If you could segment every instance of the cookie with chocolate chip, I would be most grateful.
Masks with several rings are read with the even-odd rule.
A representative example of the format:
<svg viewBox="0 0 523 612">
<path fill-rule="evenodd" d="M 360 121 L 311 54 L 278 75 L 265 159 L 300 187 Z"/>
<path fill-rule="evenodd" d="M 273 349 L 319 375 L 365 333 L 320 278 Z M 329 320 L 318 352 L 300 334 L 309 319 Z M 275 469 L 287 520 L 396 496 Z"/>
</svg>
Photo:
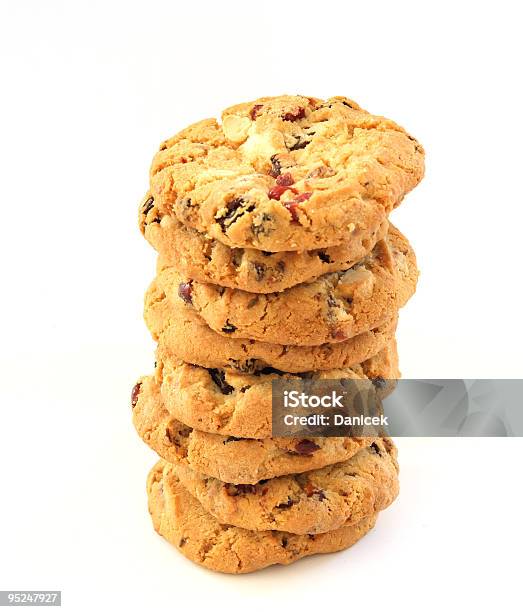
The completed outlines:
<svg viewBox="0 0 523 612">
<path fill-rule="evenodd" d="M 171 416 L 164 406 L 158 385 L 151 376 L 140 379 L 140 391 L 133 412 L 133 422 L 140 437 L 162 458 L 170 463 L 185 465 L 197 472 L 234 484 L 254 484 L 262 480 L 284 475 L 304 472 L 349 459 L 361 449 L 372 444 L 377 438 L 365 437 L 341 437 L 245 439 L 208 433 L 191 428 Z"/>
<path fill-rule="evenodd" d="M 418 184 L 424 174 L 424 151 L 419 143 L 394 122 L 367 112 L 347 98 L 337 97 L 324 100 L 299 96 L 281 96 L 261 99 L 229 108 L 222 113 L 222 123 L 210 118 L 190 126 L 163 143 L 153 160 L 150 173 L 150 191 L 161 214 L 175 215 L 182 223 L 232 247 L 253 248 L 268 251 L 301 251 L 349 243 L 362 232 L 375 231 L 409 191 Z"/>
<path fill-rule="evenodd" d="M 155 379 L 160 389 L 162 400 L 167 411 L 176 419 L 198 430 L 229 436 L 258 439 L 271 437 L 272 433 L 272 383 L 277 382 L 297 380 L 367 379 L 376 383 L 380 397 L 384 397 L 392 391 L 399 376 L 397 347 L 394 341 L 375 356 L 350 368 L 292 374 L 271 369 L 264 370 L 254 373 L 244 373 L 231 368 L 205 368 L 173 359 L 168 356 L 158 357 Z"/>
<path fill-rule="evenodd" d="M 396 228 L 391 225 L 387 237 L 377 243 L 371 253 L 349 269 L 324 275 L 312 282 L 299 284 L 280 293 L 254 294 L 237 289 L 226 288 L 182 276 L 173 268 L 164 269 L 157 276 L 156 282 L 171 303 L 181 299 L 190 304 L 207 325 L 218 334 L 233 338 L 256 340 L 287 345 L 312 346 L 340 342 L 377 327 L 394 316 L 414 293 L 417 279 L 417 271 L 415 255 L 407 240 Z"/>
<path fill-rule="evenodd" d="M 272 530 L 285 531 L 298 534 L 317 534 L 357 524 L 362 520 L 384 509 L 392 503 L 399 491 L 397 455 L 395 446 L 390 439 L 382 439 L 361 450 L 348 460 L 304 473 L 282 476 L 252 485 L 233 485 L 194 471 L 186 466 L 178 464 L 171 467 L 182 485 L 200 502 L 204 509 L 220 522 L 255 531 Z"/>
<path fill-rule="evenodd" d="M 151 195 L 147 194 L 139 206 L 139 226 L 144 236 L 159 254 L 158 265 L 159 272 L 165 268 L 174 268 L 183 276 L 203 282 L 242 290 L 254 293 L 268 293 L 281 291 L 300 283 L 313 280 L 326 273 L 346 270 L 369 254 L 377 242 L 385 236 L 388 225 L 386 220 L 377 228 L 361 228 L 353 233 L 351 240 L 336 246 L 310 250 L 272 252 L 249 248 L 232 248 L 206 234 L 184 225 L 173 215 L 163 215 L 155 204 Z"/>
<path fill-rule="evenodd" d="M 370 515 L 355 525 L 347 526 L 325 533 L 300 535 L 279 531 L 253 531 L 221 523 L 205 510 L 198 500 L 183 487 L 171 466 L 163 462 L 158 462 L 148 476 L 147 489 L 149 508 L 155 530 L 193 562 L 215 571 L 234 574 L 248 573 L 276 564 L 287 565 L 309 555 L 334 552 L 348 548 L 366 534 L 375 525 L 376 515 Z"/>
<path fill-rule="evenodd" d="M 181 299 L 171 301 L 155 279 L 146 292 L 144 310 L 145 321 L 154 339 L 158 341 L 158 356 L 161 360 L 165 354 L 180 360 L 208 368 L 232 368 L 244 372 L 255 372 L 270 367 L 287 372 L 304 372 L 347 368 L 364 361 L 375 355 L 393 340 L 397 322 L 397 314 L 375 328 L 343 341 L 327 343 L 317 346 L 303 346 L 279 344 L 232 337 L 233 327 L 225 325 L 220 335 L 209 327 L 191 304 L 191 286 L 180 288 Z"/>
</svg>

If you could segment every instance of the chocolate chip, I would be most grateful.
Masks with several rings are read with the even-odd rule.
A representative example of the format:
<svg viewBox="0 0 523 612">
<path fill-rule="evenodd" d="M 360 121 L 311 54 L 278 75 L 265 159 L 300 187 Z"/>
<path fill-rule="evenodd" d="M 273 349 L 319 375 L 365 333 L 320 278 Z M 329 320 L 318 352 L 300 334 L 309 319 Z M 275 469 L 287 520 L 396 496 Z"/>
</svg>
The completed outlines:
<svg viewBox="0 0 523 612">
<path fill-rule="evenodd" d="M 153 223 L 157 223 L 159 224 L 161 222 L 161 218 L 160 217 L 156 217 L 150 222 Z"/>
<path fill-rule="evenodd" d="M 271 169 L 269 173 L 271 176 L 275 178 L 281 174 L 281 163 L 278 158 L 276 154 L 270 157 L 271 164 Z"/>
<path fill-rule="evenodd" d="M 154 205 L 154 199 L 153 197 L 149 197 L 144 204 L 142 210 L 143 215 L 147 215 L 153 207 Z"/>
<path fill-rule="evenodd" d="M 293 145 L 289 147 L 289 151 L 294 151 L 302 149 L 303 149 L 312 141 L 309 139 L 307 139 L 302 136 L 296 136 L 296 141 Z"/>
<path fill-rule="evenodd" d="M 223 444 L 227 444 L 233 442 L 241 440 L 241 438 L 236 437 L 232 436 L 228 436 L 223 442 Z"/>
<path fill-rule="evenodd" d="M 333 262 L 332 261 L 329 255 L 323 251 L 318 251 L 317 255 L 323 263 L 329 264 Z"/>
<path fill-rule="evenodd" d="M 286 536 L 282 536 L 281 544 L 283 548 L 286 548 L 288 545 L 288 538 Z"/>
<path fill-rule="evenodd" d="M 342 101 L 342 103 L 343 105 L 348 107 L 354 110 L 355 110 L 355 107 L 354 107 L 349 103 L 345 101 Z"/>
<path fill-rule="evenodd" d="M 334 295 L 330 292 L 329 291 L 327 298 L 327 306 L 331 308 L 337 307 L 338 305 L 338 303 Z"/>
<path fill-rule="evenodd" d="M 178 289 L 178 295 L 184 302 L 188 304 L 192 304 L 192 288 L 191 281 L 185 283 L 180 283 Z"/>
<path fill-rule="evenodd" d="M 236 268 L 240 266 L 241 264 L 244 251 L 243 249 L 236 248 L 232 248 L 231 251 L 231 260 L 233 264 Z"/>
<path fill-rule="evenodd" d="M 186 197 L 182 198 L 180 198 L 177 203 L 178 204 L 183 208 L 188 209 L 193 207 L 191 199 L 192 198 Z"/>
<path fill-rule="evenodd" d="M 281 503 L 276 506 L 277 509 L 287 509 L 293 506 L 294 505 L 294 501 L 289 497 L 288 497 L 287 501 Z"/>
<path fill-rule="evenodd" d="M 303 439 L 298 442 L 295 446 L 295 452 L 300 455 L 308 456 L 313 454 L 317 450 L 321 448 L 316 443 L 311 440 Z"/>
<path fill-rule="evenodd" d="M 370 445 L 370 447 L 373 451 L 375 453 L 379 456 L 381 457 L 382 456 L 381 451 L 378 445 L 374 442 Z"/>
<path fill-rule="evenodd" d="M 283 273 L 285 269 L 285 264 L 283 260 L 281 260 L 277 263 L 277 267 L 276 265 L 277 270 Z"/>
<path fill-rule="evenodd" d="M 266 266 L 265 265 L 258 262 L 254 262 L 253 266 L 254 266 L 256 278 L 257 281 L 262 281 L 265 275 L 266 270 Z"/>
<path fill-rule="evenodd" d="M 138 399 L 141 389 L 142 383 L 140 382 L 133 387 L 131 394 L 131 404 L 133 409 L 134 409 L 137 403 Z"/>
<path fill-rule="evenodd" d="M 233 224 L 242 216 L 247 213 L 251 212 L 255 209 L 255 204 L 247 204 L 243 198 L 239 197 L 232 200 L 226 204 L 226 213 L 220 213 L 220 216 L 216 216 L 215 218 L 224 233 Z"/>
<path fill-rule="evenodd" d="M 266 213 L 262 213 L 261 218 L 257 223 L 253 223 L 251 227 L 253 234 L 256 236 L 267 234 L 269 234 L 271 230 L 267 226 L 269 222 L 273 220 L 273 218 L 270 214 Z"/>
<path fill-rule="evenodd" d="M 258 363 L 256 359 L 249 359 L 242 361 L 234 359 L 228 359 L 229 362 L 233 368 L 240 372 L 250 374 L 256 373 L 258 367 Z"/>
<path fill-rule="evenodd" d="M 222 327 L 222 332 L 227 333 L 232 333 L 237 330 L 237 327 L 230 323 L 229 322 L 227 319 L 226 322 L 225 326 Z"/>
<path fill-rule="evenodd" d="M 385 388 L 386 384 L 386 380 L 382 377 L 376 377 L 371 379 L 373 384 L 377 389 L 381 390 Z"/>
<path fill-rule="evenodd" d="M 256 492 L 255 485 L 247 484 L 237 484 L 225 483 L 225 491 L 228 496 L 235 497 L 242 494 L 251 494 Z"/>
<path fill-rule="evenodd" d="M 226 382 L 225 378 L 225 374 L 223 370 L 212 368 L 214 369 L 208 369 L 210 375 L 213 381 L 220 390 L 222 394 L 227 395 L 231 394 L 234 390 L 234 388 Z"/>
<path fill-rule="evenodd" d="M 179 541 L 178 547 L 182 547 L 186 544 L 187 540 L 186 538 L 182 537 Z"/>
</svg>

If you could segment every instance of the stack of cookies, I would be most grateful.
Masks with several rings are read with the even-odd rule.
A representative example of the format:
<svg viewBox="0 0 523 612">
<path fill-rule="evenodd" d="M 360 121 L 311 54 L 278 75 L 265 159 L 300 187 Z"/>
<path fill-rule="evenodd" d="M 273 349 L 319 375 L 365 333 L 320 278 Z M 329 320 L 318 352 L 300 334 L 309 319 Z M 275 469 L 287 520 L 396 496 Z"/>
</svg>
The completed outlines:
<svg viewBox="0 0 523 612">
<path fill-rule="evenodd" d="M 229 573 L 246 573 L 274 564 L 288 564 L 304 556 L 341 550 L 351 546 L 374 526 L 378 513 L 390 504 L 398 494 L 398 468 L 394 443 L 388 438 L 317 437 L 306 438 L 272 437 L 271 389 L 273 380 L 314 379 L 369 379 L 379 388 L 399 376 L 395 334 L 398 312 L 416 290 L 417 270 L 414 253 L 406 239 L 388 220 L 388 215 L 423 177 L 424 153 L 418 142 L 392 121 L 369 114 L 348 98 L 317 99 L 299 96 L 280 96 L 234 106 L 223 112 L 221 124 L 212 118 L 194 124 L 162 144 L 152 163 L 149 192 L 139 206 L 140 230 L 158 253 L 157 274 L 145 296 L 145 321 L 158 345 L 154 375 L 139 379 L 132 394 L 134 424 L 140 436 L 161 458 L 148 477 L 149 508 L 155 529 L 190 559 L 208 568 Z"/>
</svg>

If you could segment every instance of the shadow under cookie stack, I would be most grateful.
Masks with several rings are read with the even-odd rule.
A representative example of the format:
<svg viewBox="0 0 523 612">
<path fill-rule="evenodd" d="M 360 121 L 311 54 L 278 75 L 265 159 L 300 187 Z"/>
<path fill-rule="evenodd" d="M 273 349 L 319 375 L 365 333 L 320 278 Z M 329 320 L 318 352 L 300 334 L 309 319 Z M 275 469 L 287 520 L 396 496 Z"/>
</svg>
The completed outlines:
<svg viewBox="0 0 523 612">
<path fill-rule="evenodd" d="M 148 475 L 147 490 L 154 528 L 188 558 L 206 568 L 229 573 L 246 573 L 274 564 L 287 564 L 309 555 L 349 548 L 373 527 L 379 514 L 398 494 L 398 467 L 394 443 L 388 438 L 316 437 L 306 438 L 272 437 L 271 382 L 298 378 L 369 379 L 378 387 L 399 376 L 395 333 L 399 310 L 415 292 L 417 273 L 415 254 L 406 239 L 388 220 L 388 215 L 424 175 L 424 149 L 393 121 L 369 114 L 348 98 L 317 99 L 298 96 L 282 96 L 234 106 L 223 112 L 221 124 L 211 118 L 195 124 L 163 143 L 152 164 L 149 191 L 139 207 L 140 230 L 158 253 L 157 274 L 145 296 L 145 321 L 157 344 L 155 374 L 140 379 L 132 391 L 133 421 L 140 436 L 161 458 Z"/>
</svg>

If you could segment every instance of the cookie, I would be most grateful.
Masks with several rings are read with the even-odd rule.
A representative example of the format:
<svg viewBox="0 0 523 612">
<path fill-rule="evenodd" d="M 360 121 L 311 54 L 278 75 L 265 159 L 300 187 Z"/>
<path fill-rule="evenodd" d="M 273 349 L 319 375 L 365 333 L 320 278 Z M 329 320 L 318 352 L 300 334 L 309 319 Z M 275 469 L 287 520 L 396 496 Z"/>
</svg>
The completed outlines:
<svg viewBox="0 0 523 612">
<path fill-rule="evenodd" d="M 233 485 L 198 473 L 185 466 L 177 465 L 172 468 L 181 483 L 201 504 L 205 510 L 220 522 L 255 531 L 275 530 L 301 534 L 317 534 L 356 524 L 391 504 L 399 492 L 397 453 L 391 439 L 377 440 L 371 446 L 361 450 L 349 460 L 305 473 L 278 477 L 253 485 Z"/>
<path fill-rule="evenodd" d="M 397 322 L 397 316 L 376 328 L 342 342 L 330 343 L 310 347 L 279 344 L 234 338 L 219 334 L 210 329 L 191 305 L 181 300 L 170 301 L 155 278 L 145 295 L 144 317 L 147 325 L 154 339 L 158 341 L 158 357 L 160 361 L 167 355 L 186 362 L 210 368 L 232 367 L 244 372 L 254 372 L 269 367 L 288 372 L 303 372 L 344 368 L 360 363 L 375 355 L 393 340 Z"/>
<path fill-rule="evenodd" d="M 163 403 L 168 412 L 176 419 L 198 430 L 243 438 L 269 438 L 272 434 L 272 382 L 276 380 L 290 380 L 298 376 L 273 370 L 247 374 L 230 369 L 208 369 L 167 358 L 158 362 L 155 379 L 160 388 Z M 400 377 L 396 345 L 394 341 L 377 355 L 364 362 L 345 369 L 303 373 L 301 378 L 336 379 L 360 379 L 368 378 L 376 382 L 383 397 L 394 388 L 394 381 Z"/>
<path fill-rule="evenodd" d="M 231 338 L 243 338 L 288 345 L 315 346 L 327 343 L 341 342 L 378 326 L 394 316 L 414 293 L 417 279 L 416 259 L 413 250 L 400 232 L 391 226 L 387 238 L 377 243 L 371 254 L 348 270 L 326 274 L 313 282 L 299 284 L 283 292 L 267 294 L 256 294 L 206 283 L 182 276 L 173 268 L 164 269 L 157 275 L 156 284 L 171 302 L 183 301 L 192 306 L 210 328 L 219 334 Z"/>
<path fill-rule="evenodd" d="M 271 252 L 248 248 L 231 248 L 222 243 L 180 223 L 175 217 L 162 214 L 154 203 L 154 198 L 148 194 L 140 203 L 139 216 L 140 229 L 147 240 L 159 252 L 158 271 L 172 266 L 182 275 L 199 281 L 256 293 L 278 292 L 303 282 L 312 280 L 326 273 L 347 269 L 367 255 L 378 241 L 385 236 L 388 225 L 386 221 L 376 230 L 363 228 L 353 234 L 351 241 L 332 247 L 307 251 L 285 252 Z"/>
<path fill-rule="evenodd" d="M 171 416 L 163 404 L 158 386 L 152 377 L 144 377 L 137 384 L 133 393 L 133 422 L 140 437 L 162 458 L 170 463 L 185 465 L 196 471 L 229 483 L 240 484 L 254 484 L 262 480 L 288 474 L 300 473 L 349 459 L 362 448 L 371 444 L 376 438 L 320 437 L 312 439 L 286 438 L 243 439 L 202 432 L 187 426 Z"/>
<path fill-rule="evenodd" d="M 221 125 L 214 119 L 204 120 L 190 126 L 163 143 L 153 160 L 150 173 L 150 189 L 161 213 L 175 215 L 182 223 L 233 247 L 254 248 L 269 251 L 300 251 L 338 245 L 352 241 L 357 233 L 377 230 L 388 214 L 421 179 L 424 172 L 424 152 L 418 142 L 392 121 L 370 114 L 348 99 L 339 97 L 326 100 L 297 96 L 280 96 L 261 99 L 229 108 L 223 112 Z"/>
<path fill-rule="evenodd" d="M 190 560 L 209 569 L 220 572 L 236 574 L 252 572 L 274 564 L 289 564 L 303 557 L 315 554 L 340 551 L 353 545 L 375 525 L 376 515 L 371 515 L 355 525 L 316 535 L 299 535 L 276 531 L 251 531 L 237 527 L 221 524 L 205 510 L 202 506 L 181 484 L 168 464 L 159 462 L 150 473 L 147 482 L 147 488 L 149 508 L 155 530 Z"/>
</svg>

